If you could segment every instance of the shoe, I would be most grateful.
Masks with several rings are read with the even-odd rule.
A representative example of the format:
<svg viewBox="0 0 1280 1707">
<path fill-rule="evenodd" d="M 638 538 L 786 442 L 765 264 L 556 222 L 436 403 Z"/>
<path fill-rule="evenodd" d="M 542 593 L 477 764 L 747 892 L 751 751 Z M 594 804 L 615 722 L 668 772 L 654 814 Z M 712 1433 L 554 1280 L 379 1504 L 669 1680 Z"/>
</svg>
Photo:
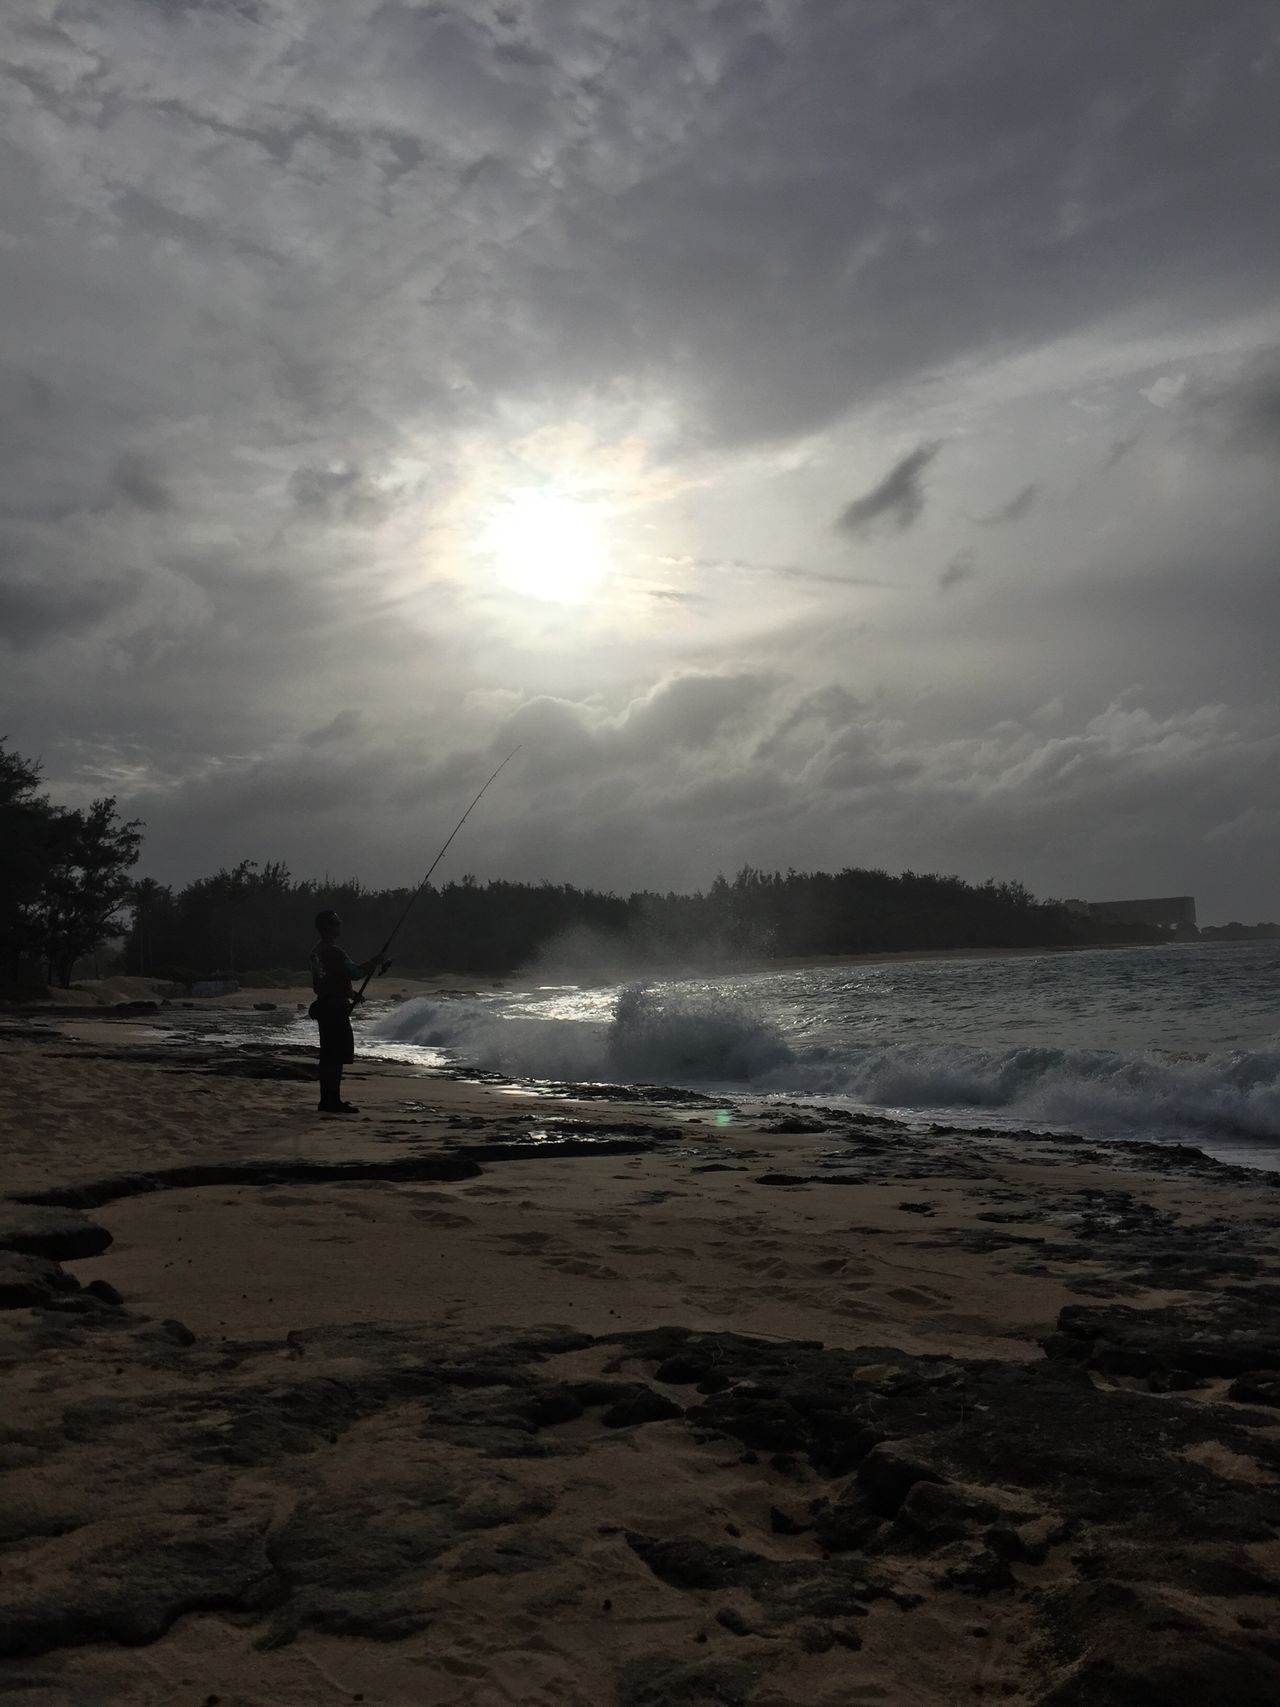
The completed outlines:
<svg viewBox="0 0 1280 1707">
<path fill-rule="evenodd" d="M 329 1114 L 354 1114 L 360 1111 L 357 1106 L 349 1102 L 343 1101 L 334 1104 L 319 1104 L 318 1112 Z"/>
</svg>

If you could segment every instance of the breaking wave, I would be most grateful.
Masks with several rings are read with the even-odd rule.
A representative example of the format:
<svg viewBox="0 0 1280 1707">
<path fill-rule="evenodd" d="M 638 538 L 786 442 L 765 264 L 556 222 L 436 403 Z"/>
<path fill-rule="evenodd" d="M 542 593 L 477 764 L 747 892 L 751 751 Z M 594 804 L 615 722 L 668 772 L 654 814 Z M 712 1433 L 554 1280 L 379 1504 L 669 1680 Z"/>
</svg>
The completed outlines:
<svg viewBox="0 0 1280 1707">
<path fill-rule="evenodd" d="M 481 1000 L 419 1001 L 409 1003 L 377 1027 L 380 1037 L 440 1049 L 455 1061 L 499 1072 L 542 1079 L 679 1084 L 750 1082 L 789 1063 L 793 1053 L 781 1035 L 743 1003 L 678 995 L 659 995 L 642 987 L 631 987 L 619 993 L 610 1019 L 601 1021 L 542 1017 Z"/>
<path fill-rule="evenodd" d="M 798 1075 L 785 1084 L 770 1074 L 762 1087 L 808 1097 L 837 1097 L 876 1107 L 973 1115 L 983 1113 L 1026 1124 L 1100 1136 L 1131 1136 L 1280 1139 L 1280 1050 L 1244 1051 L 1192 1061 L 1165 1059 L 1154 1054 L 1029 1047 L 990 1051 L 966 1045 L 915 1043 L 807 1050 Z"/>
<path fill-rule="evenodd" d="M 543 1017 L 498 1000 L 420 1000 L 407 1004 L 377 1026 L 381 1038 L 437 1049 L 454 1062 L 527 1078 L 629 1082 L 752 1091 L 802 1100 L 837 1101 L 906 1113 L 1054 1128 L 1088 1135 L 1280 1140 L 1280 1047 L 1225 1052 L 1196 1059 L 1178 1059 L 1154 1053 L 1026 1046 L 992 1050 L 954 1042 L 804 1043 L 789 1039 L 745 1002 L 731 997 L 631 988 L 619 993 L 610 1019 Z"/>
</svg>

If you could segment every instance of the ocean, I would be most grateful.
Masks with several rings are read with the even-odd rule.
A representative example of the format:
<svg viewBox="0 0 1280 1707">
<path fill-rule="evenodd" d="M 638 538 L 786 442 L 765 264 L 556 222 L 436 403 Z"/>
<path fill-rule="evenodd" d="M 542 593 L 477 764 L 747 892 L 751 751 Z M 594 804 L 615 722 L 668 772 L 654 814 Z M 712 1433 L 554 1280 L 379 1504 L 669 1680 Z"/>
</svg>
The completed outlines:
<svg viewBox="0 0 1280 1707">
<path fill-rule="evenodd" d="M 521 1080 L 636 1082 L 685 1087 L 716 1095 L 867 1109 L 915 1122 L 1077 1133 L 1091 1139 L 1190 1142 L 1227 1161 L 1280 1170 L 1280 942 L 1095 950 L 1002 958 L 899 961 L 608 984 L 552 984 L 490 994 L 413 1000 L 374 1018 L 363 1030 L 363 1049 L 426 1063 L 485 1068 Z"/>
</svg>

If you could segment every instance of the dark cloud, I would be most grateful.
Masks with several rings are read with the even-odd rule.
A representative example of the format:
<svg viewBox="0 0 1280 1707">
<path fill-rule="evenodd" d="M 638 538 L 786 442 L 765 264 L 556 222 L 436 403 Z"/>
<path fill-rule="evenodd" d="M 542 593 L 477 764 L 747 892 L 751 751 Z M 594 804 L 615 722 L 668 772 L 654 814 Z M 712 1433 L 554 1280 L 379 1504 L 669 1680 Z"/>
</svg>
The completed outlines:
<svg viewBox="0 0 1280 1707">
<path fill-rule="evenodd" d="M 1005 504 L 976 519 L 982 526 L 1001 526 L 1015 522 L 1023 518 L 1039 501 L 1041 490 L 1039 483 L 1033 482 L 1023 487 L 1018 493 Z"/>
<path fill-rule="evenodd" d="M 959 551 L 938 575 L 938 585 L 940 590 L 945 591 L 974 577 L 976 573 L 975 559 L 970 551 Z"/>
<path fill-rule="evenodd" d="M 397 502 L 395 493 L 378 487 L 357 466 L 346 464 L 327 467 L 311 466 L 296 470 L 290 480 L 290 494 L 298 509 L 316 519 L 350 523 L 375 522 L 391 512 Z"/>
<path fill-rule="evenodd" d="M 303 736 L 303 744 L 309 747 L 321 747 L 348 741 L 362 734 L 365 728 L 365 720 L 361 712 L 354 708 L 346 708 L 339 712 L 327 723 Z"/>
<path fill-rule="evenodd" d="M 923 512 L 925 497 L 923 475 L 942 447 L 939 441 L 922 444 L 901 458 L 879 482 L 862 495 L 849 503 L 837 518 L 836 526 L 841 531 L 857 535 L 863 534 L 882 522 L 888 522 L 899 531 L 904 531 L 915 523 Z"/>
<path fill-rule="evenodd" d="M 1113 441 L 1102 464 L 1102 472 L 1108 473 L 1115 468 L 1126 458 L 1139 442 L 1137 434 L 1126 434 Z"/>
<path fill-rule="evenodd" d="M 38 647 L 54 637 L 82 635 L 100 622 L 122 602 L 122 589 L 114 583 L 93 580 L 64 588 L 51 581 L 6 573 L 0 567 L 0 643 L 12 651 Z"/>
<path fill-rule="evenodd" d="M 1269 456 L 1280 450 L 1280 347 L 1261 352 L 1248 364 L 1230 377 L 1202 380 L 1189 387 L 1185 395 L 1186 406 L 1195 421 L 1231 448 Z"/>
<path fill-rule="evenodd" d="M 119 456 L 112 470 L 111 481 L 113 489 L 130 504 L 139 509 L 157 514 L 172 510 L 175 506 L 174 498 L 165 483 L 158 466 L 152 460 L 137 452 L 130 452 Z"/>
</svg>

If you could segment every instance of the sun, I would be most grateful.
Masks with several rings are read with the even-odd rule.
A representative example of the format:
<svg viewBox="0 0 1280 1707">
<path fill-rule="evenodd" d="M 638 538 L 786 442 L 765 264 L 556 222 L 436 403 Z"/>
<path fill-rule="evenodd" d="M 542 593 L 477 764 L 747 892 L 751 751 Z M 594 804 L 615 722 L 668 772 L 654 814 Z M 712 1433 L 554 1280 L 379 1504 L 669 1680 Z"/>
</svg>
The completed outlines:
<svg viewBox="0 0 1280 1707">
<path fill-rule="evenodd" d="M 607 572 L 607 556 L 599 525 L 592 508 L 567 496 L 544 490 L 530 490 L 514 494 L 503 503 L 482 536 L 482 549 L 492 557 L 498 579 L 507 589 L 533 597 L 563 604 L 583 604 L 599 587 Z"/>
</svg>

